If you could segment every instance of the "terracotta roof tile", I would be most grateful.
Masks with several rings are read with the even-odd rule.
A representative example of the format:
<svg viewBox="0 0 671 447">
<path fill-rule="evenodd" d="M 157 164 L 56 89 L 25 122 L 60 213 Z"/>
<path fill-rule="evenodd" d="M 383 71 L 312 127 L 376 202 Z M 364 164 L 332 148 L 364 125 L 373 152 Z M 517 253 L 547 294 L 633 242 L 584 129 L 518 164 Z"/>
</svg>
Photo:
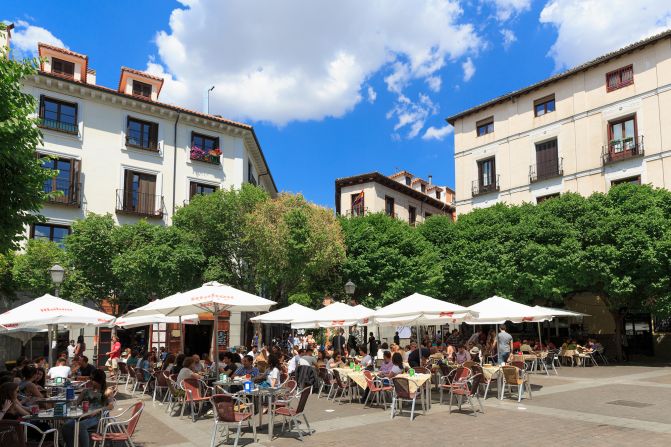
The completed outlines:
<svg viewBox="0 0 671 447">
<path fill-rule="evenodd" d="M 414 177 L 410 172 L 406 170 L 403 170 L 389 176 L 389 178 L 391 178 L 393 179 L 400 176 L 406 175 L 412 177 Z"/>
<path fill-rule="evenodd" d="M 73 51 L 67 49 L 61 48 L 44 43 L 40 42 L 39 44 L 38 42 L 38 52 L 40 48 L 44 48 L 64 54 L 85 59 L 88 60 L 88 56 L 80 53 L 77 53 Z"/>
<path fill-rule="evenodd" d="M 122 71 L 126 71 L 130 73 L 138 75 L 152 79 L 163 82 L 165 80 L 164 79 L 155 75 L 149 74 L 149 73 L 134 69 L 128 67 L 122 66 L 121 69 Z"/>
</svg>

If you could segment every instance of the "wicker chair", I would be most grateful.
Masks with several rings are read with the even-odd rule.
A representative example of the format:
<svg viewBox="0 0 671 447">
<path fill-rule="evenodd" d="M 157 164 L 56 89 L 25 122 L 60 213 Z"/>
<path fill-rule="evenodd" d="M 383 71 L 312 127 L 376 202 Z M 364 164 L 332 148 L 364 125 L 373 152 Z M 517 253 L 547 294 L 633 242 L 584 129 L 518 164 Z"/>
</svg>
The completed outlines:
<svg viewBox="0 0 671 447">
<path fill-rule="evenodd" d="M 528 392 L 530 400 L 532 398 L 531 387 L 529 381 L 529 375 L 524 370 L 514 366 L 503 366 L 502 371 L 504 382 L 504 392 L 506 387 L 506 385 L 510 392 L 512 386 L 516 386 L 518 389 L 518 401 L 519 403 L 525 390 Z"/>
</svg>

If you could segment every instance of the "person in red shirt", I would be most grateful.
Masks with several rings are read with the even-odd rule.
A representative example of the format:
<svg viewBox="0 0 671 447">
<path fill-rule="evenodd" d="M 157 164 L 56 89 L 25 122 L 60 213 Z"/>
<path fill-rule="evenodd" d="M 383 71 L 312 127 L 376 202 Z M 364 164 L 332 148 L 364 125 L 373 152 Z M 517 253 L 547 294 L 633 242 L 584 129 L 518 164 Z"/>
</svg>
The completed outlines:
<svg viewBox="0 0 671 447">
<path fill-rule="evenodd" d="M 106 363 L 110 373 L 110 379 L 115 378 L 118 367 L 118 362 L 120 357 L 121 351 L 121 344 L 117 336 L 112 336 L 112 350 L 106 353 L 109 357 Z"/>
</svg>

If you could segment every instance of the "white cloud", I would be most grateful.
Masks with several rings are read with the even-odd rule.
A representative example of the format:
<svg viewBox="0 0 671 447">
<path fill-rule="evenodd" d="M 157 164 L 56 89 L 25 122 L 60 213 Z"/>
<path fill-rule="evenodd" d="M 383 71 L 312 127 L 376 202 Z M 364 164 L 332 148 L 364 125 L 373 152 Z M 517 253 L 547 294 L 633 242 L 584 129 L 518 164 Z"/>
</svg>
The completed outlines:
<svg viewBox="0 0 671 447">
<path fill-rule="evenodd" d="M 503 29 L 499 32 L 501 32 L 503 39 L 503 46 L 505 50 L 509 49 L 512 44 L 517 41 L 517 38 L 514 32 L 510 29 Z"/>
<path fill-rule="evenodd" d="M 493 3 L 496 9 L 496 16 L 499 21 L 505 21 L 509 20 L 513 16 L 525 11 L 529 10 L 531 6 L 531 0 L 487 0 L 491 3 Z"/>
<path fill-rule="evenodd" d="M 436 93 L 440 91 L 442 84 L 442 78 L 439 76 L 430 76 L 425 80 L 430 90 Z"/>
<path fill-rule="evenodd" d="M 549 53 L 554 60 L 557 69 L 572 67 L 641 39 L 662 31 L 671 26 L 671 2 L 658 0 L 640 0 L 633 2 L 625 0 L 551 0 L 545 6 L 540 15 L 540 22 L 554 26 L 557 30 L 558 36 Z"/>
<path fill-rule="evenodd" d="M 425 132 L 422 137 L 423 140 L 435 140 L 442 141 L 445 137 L 453 132 L 453 126 L 448 124 L 443 127 L 437 128 L 433 126 L 429 127 Z"/>
<path fill-rule="evenodd" d="M 449 62 L 478 51 L 482 42 L 471 24 L 461 22 L 462 11 L 457 0 L 427 0 L 421 3 L 398 0 L 319 2 L 300 0 L 289 2 L 272 2 L 256 0 L 237 0 L 226 2 L 211 0 L 182 0 L 184 7 L 173 11 L 170 18 L 170 30 L 157 33 L 158 63 L 149 61 L 148 70 L 166 77 L 162 99 L 192 107 L 199 107 L 203 90 L 212 85 L 216 86 L 211 98 L 211 110 L 232 118 L 268 121 L 280 125 L 296 120 L 317 120 L 327 117 L 341 117 L 367 97 L 366 81 L 377 73 L 386 72 L 387 89 L 399 97 L 411 82 L 431 78 Z M 428 81 L 430 86 L 437 87 L 437 81 Z"/>
<path fill-rule="evenodd" d="M 11 44 L 13 55 L 18 59 L 37 56 L 38 52 L 37 46 L 39 42 L 45 43 L 63 48 L 67 48 L 63 42 L 46 29 L 38 26 L 34 26 L 23 20 L 20 20 L 15 23 L 15 27 L 12 33 Z"/>
<path fill-rule="evenodd" d="M 388 119 L 395 118 L 397 122 L 394 127 L 395 139 L 401 139 L 400 131 L 406 131 L 406 138 L 411 139 L 416 137 L 425 125 L 427 119 L 438 112 L 438 107 L 427 95 L 420 93 L 416 102 L 401 94 L 398 98 L 394 107 L 387 114 Z"/>
<path fill-rule="evenodd" d="M 476 70 L 475 66 L 470 57 L 466 59 L 466 61 L 462 63 L 463 75 L 463 79 L 466 83 L 467 82 L 474 76 Z"/>
<path fill-rule="evenodd" d="M 367 98 L 369 103 L 373 103 L 376 101 L 377 95 L 376 91 L 370 86 L 368 86 L 367 91 Z"/>
</svg>

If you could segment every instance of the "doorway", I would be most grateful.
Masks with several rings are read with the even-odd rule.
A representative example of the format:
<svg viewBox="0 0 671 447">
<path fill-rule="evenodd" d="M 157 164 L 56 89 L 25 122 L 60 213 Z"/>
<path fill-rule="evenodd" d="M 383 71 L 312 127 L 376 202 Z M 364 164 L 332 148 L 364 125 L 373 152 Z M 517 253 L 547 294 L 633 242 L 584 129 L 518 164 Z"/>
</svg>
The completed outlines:
<svg viewBox="0 0 671 447">
<path fill-rule="evenodd" d="M 196 325 L 185 325 L 184 334 L 184 354 L 188 356 L 196 354 L 202 356 L 210 353 L 212 339 L 213 321 L 203 321 Z"/>
</svg>

